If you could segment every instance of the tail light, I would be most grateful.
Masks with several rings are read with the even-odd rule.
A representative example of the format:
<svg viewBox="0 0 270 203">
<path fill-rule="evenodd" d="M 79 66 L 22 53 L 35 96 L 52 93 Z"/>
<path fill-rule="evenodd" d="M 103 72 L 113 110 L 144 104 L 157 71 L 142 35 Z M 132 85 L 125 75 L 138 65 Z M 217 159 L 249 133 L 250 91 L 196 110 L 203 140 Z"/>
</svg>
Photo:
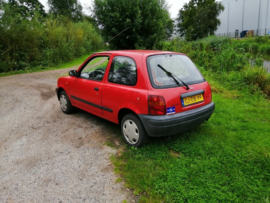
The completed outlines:
<svg viewBox="0 0 270 203">
<path fill-rule="evenodd" d="M 161 96 L 150 95 L 148 99 L 149 114 L 152 115 L 165 115 L 166 113 L 166 107 L 164 98 Z"/>
</svg>

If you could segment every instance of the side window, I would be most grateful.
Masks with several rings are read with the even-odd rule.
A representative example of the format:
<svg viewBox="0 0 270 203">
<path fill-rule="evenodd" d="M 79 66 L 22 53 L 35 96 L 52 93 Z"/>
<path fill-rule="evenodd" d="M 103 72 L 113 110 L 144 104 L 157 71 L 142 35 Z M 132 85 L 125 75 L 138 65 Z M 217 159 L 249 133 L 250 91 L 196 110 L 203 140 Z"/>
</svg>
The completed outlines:
<svg viewBox="0 0 270 203">
<path fill-rule="evenodd" d="M 128 57 L 118 56 L 113 59 L 113 60 L 109 73 L 108 81 L 114 83 L 122 84 L 127 85 L 134 86 L 137 82 L 137 70 L 135 61 Z"/>
<path fill-rule="evenodd" d="M 107 65 L 109 61 L 109 57 L 107 56 L 100 56 L 94 58 L 87 63 L 80 73 L 80 77 L 83 78 L 100 81 L 103 79 Z"/>
</svg>

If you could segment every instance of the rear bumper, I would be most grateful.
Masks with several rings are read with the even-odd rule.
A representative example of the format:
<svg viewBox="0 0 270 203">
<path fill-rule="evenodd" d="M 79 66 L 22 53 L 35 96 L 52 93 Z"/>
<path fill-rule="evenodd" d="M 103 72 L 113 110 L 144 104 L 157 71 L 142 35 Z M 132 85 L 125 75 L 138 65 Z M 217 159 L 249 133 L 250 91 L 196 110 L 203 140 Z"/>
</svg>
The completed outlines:
<svg viewBox="0 0 270 203">
<path fill-rule="evenodd" d="M 138 115 L 140 118 L 145 128 L 145 129 L 149 136 L 154 137 L 168 136 L 183 132 L 201 124 L 205 121 L 208 120 L 214 111 L 215 107 L 215 105 L 212 101 L 211 103 L 201 107 L 180 113 L 174 114 L 173 115 L 155 116 L 140 114 Z"/>
</svg>

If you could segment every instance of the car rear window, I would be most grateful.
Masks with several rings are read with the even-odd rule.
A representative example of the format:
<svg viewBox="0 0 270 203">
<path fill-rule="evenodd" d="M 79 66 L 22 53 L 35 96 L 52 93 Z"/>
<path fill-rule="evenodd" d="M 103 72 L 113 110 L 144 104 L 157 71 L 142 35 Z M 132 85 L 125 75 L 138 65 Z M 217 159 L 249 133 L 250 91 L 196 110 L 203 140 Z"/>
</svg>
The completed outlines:
<svg viewBox="0 0 270 203">
<path fill-rule="evenodd" d="M 162 55 L 157 55 L 149 56 L 147 59 L 148 72 L 149 74 L 151 83 L 154 88 L 167 88 L 174 87 L 178 86 L 175 81 L 172 77 L 168 76 L 165 71 L 170 72 L 180 84 L 181 87 L 183 85 L 181 81 L 185 81 L 184 82 L 189 85 L 204 82 L 205 80 L 195 65 L 187 56 L 178 54 L 164 54 Z"/>
</svg>

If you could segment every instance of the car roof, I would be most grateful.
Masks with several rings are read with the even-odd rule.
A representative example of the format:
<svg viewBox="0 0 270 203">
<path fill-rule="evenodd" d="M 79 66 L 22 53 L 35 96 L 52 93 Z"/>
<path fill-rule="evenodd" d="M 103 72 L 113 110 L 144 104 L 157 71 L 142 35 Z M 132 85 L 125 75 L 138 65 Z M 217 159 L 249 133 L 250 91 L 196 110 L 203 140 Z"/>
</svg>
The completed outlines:
<svg viewBox="0 0 270 203">
<path fill-rule="evenodd" d="M 164 54 L 181 54 L 181 53 L 166 51 L 150 50 L 117 50 L 115 51 L 107 51 L 99 52 L 99 54 L 102 53 L 112 54 L 127 55 L 147 55 Z"/>
</svg>

